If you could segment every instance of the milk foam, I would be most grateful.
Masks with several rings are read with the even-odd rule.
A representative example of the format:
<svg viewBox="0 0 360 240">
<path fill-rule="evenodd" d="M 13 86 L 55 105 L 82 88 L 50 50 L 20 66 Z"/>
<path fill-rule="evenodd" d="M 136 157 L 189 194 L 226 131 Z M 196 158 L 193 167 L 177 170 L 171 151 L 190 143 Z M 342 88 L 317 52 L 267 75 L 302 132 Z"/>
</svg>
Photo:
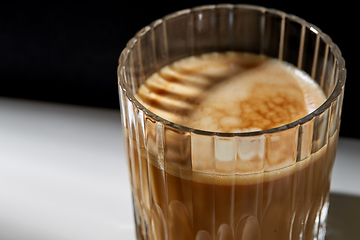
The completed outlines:
<svg viewBox="0 0 360 240">
<path fill-rule="evenodd" d="M 189 127 L 204 130 L 218 132 L 243 132 L 268 129 L 284 125 L 297 120 L 312 112 L 324 102 L 326 98 L 320 87 L 305 73 L 286 63 L 263 56 L 244 53 L 228 52 L 224 53 L 211 53 L 185 58 L 166 66 L 148 78 L 138 91 L 136 98 L 152 112 L 172 122 Z"/>
</svg>

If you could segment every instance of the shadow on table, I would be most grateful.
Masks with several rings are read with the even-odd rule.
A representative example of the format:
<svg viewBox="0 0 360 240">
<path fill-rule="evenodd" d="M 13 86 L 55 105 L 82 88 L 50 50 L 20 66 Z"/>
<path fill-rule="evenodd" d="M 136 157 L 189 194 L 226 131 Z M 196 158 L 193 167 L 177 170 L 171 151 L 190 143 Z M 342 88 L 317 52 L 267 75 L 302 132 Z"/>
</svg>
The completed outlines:
<svg viewBox="0 0 360 240">
<path fill-rule="evenodd" d="M 327 225 L 327 231 L 326 240 L 353 240 L 360 239 L 360 196 L 347 195 L 336 193 L 330 193 L 330 205 L 328 218 Z"/>
</svg>

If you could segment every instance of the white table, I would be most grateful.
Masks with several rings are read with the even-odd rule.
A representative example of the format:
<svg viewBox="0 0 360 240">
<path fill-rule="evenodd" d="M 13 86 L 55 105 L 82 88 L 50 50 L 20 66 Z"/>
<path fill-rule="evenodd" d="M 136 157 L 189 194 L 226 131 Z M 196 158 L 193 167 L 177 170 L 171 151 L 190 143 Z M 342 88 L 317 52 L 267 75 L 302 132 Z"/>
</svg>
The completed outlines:
<svg viewBox="0 0 360 240">
<path fill-rule="evenodd" d="M 125 239 L 134 240 L 135 238 L 130 188 L 126 163 L 124 155 L 119 111 L 23 100 L 0 98 L 0 239 L 11 240 L 106 240 Z M 355 221 L 360 222 L 360 148 L 360 140 L 340 138 L 337 159 L 334 169 L 331 190 L 335 208 L 346 199 L 359 207 L 355 212 L 350 207 L 349 214 L 355 216 Z M 336 216 L 332 217 L 337 212 L 330 209 L 329 228 L 329 240 L 340 239 L 342 229 L 337 229 Z M 341 211 L 345 218 L 350 215 Z"/>
</svg>

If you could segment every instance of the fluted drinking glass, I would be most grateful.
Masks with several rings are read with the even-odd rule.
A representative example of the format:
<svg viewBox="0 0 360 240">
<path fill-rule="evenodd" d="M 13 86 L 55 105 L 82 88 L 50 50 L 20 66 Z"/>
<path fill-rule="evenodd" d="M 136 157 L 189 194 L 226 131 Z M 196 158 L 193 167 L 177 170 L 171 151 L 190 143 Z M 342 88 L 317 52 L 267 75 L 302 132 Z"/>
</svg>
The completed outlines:
<svg viewBox="0 0 360 240">
<path fill-rule="evenodd" d="M 313 240 L 325 238 L 331 174 L 337 146 L 346 72 L 345 63 L 340 51 L 330 38 L 317 27 L 298 17 L 276 10 L 256 6 L 223 4 L 198 7 L 173 13 L 153 22 L 139 31 L 128 43 L 119 58 L 118 79 L 120 103 L 124 140 L 130 174 L 136 229 L 138 239 L 194 239 L 198 240 L 219 239 Z M 325 102 L 313 112 L 298 120 L 276 128 L 260 131 L 241 133 L 228 133 L 204 131 L 175 124 L 149 111 L 135 97 L 136 91 L 149 76 L 164 66 L 182 58 L 203 53 L 233 51 L 261 54 L 290 63 L 309 74 L 323 90 L 327 98 Z"/>
</svg>

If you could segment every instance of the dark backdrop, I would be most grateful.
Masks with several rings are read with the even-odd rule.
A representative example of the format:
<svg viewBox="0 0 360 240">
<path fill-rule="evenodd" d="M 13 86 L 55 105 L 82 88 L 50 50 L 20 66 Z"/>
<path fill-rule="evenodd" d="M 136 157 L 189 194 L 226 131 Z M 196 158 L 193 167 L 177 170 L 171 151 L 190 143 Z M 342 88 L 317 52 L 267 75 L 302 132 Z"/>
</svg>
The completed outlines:
<svg viewBox="0 0 360 240">
<path fill-rule="evenodd" d="M 109 108 L 119 108 L 116 71 L 118 58 L 127 41 L 139 30 L 153 21 L 169 13 L 186 8 L 212 3 L 222 3 L 218 1 L 204 1 L 194 0 L 190 2 L 178 1 L 137 1 L 112 1 L 108 3 L 101 2 L 97 3 L 93 2 L 82 5 L 78 3 L 60 4 L 52 3 L 22 2 L 0 3 L 0 96 L 4 96 Z M 331 36 L 333 40 L 340 48 L 347 63 L 348 76 L 344 104 L 341 135 L 349 137 L 360 137 L 360 133 L 355 116 L 358 102 L 357 93 L 359 84 L 354 71 L 359 53 L 357 30 L 359 22 L 356 10 L 356 2 L 334 1 L 321 2 L 305 1 L 246 1 L 241 3 L 253 4 L 282 10 L 301 17 L 321 28 L 326 33 Z"/>
</svg>

